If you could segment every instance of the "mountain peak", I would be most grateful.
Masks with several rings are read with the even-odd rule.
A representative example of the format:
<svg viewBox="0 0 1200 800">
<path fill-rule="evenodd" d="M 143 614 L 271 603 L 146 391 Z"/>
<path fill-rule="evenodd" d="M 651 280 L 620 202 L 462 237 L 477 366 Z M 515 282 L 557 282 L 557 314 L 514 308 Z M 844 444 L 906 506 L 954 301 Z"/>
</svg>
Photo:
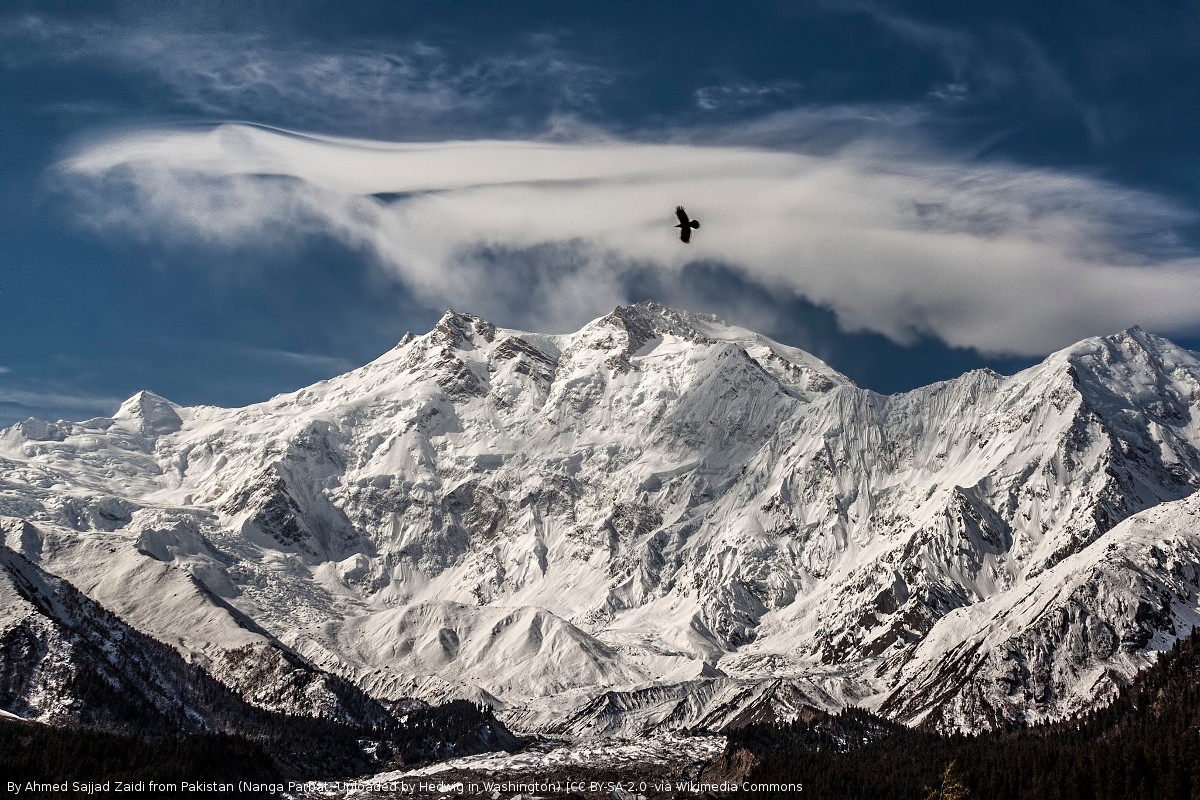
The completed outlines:
<svg viewBox="0 0 1200 800">
<path fill-rule="evenodd" d="M 124 401 L 112 419 L 120 421 L 126 420 L 136 422 L 142 433 L 149 435 L 163 435 L 179 431 L 184 425 L 176 410 L 177 406 L 164 398 L 147 390 L 143 390 Z"/>
<path fill-rule="evenodd" d="M 1162 337 L 1147 331 L 1137 324 L 1123 330 L 1111 334 L 1088 337 L 1058 350 L 1046 358 L 1043 364 L 1060 366 L 1068 364 L 1089 369 L 1094 367 L 1109 370 L 1120 364 L 1131 366 L 1137 364 L 1152 365 L 1157 369 L 1170 369 L 1181 364 L 1194 365 L 1197 359 L 1195 354 Z"/>
<path fill-rule="evenodd" d="M 1100 339 L 1110 342 L 1136 342 L 1143 345 L 1149 345 L 1153 346 L 1156 342 L 1161 342 L 1165 341 L 1151 334 L 1138 325 L 1134 325 L 1130 327 L 1109 335 L 1099 337 Z"/>
<path fill-rule="evenodd" d="M 1181 348 L 1170 341 L 1147 331 L 1137 325 L 1135 325 L 1107 338 L 1120 342 L 1134 343 L 1144 350 L 1159 356 L 1167 352 L 1172 352 Z"/>
<path fill-rule="evenodd" d="M 1157 369 L 1172 369 L 1181 363 L 1195 364 L 1196 355 L 1180 347 L 1169 340 L 1149 332 L 1136 325 L 1116 333 L 1084 340 L 1067 349 L 1073 361 L 1089 357 L 1098 358 L 1105 364 L 1114 364 L 1118 362 L 1151 364 Z"/>
<path fill-rule="evenodd" d="M 611 312 L 589 323 L 583 330 L 615 329 L 621 332 L 624 338 L 621 348 L 627 356 L 631 355 L 657 336 L 666 334 L 697 343 L 711 343 L 716 338 L 728 338 L 712 335 L 717 331 L 733 331 L 732 326 L 715 316 L 685 311 L 669 307 L 653 301 L 644 301 L 625 306 L 618 306 Z"/>
<path fill-rule="evenodd" d="M 642 301 L 626 307 L 618 306 L 607 317 L 620 319 L 628 327 L 646 328 L 659 332 L 664 332 L 690 339 L 708 339 L 705 330 L 714 326 L 731 327 L 726 321 L 715 315 L 687 311 L 667 306 L 654 301 Z"/>
<path fill-rule="evenodd" d="M 459 349 L 473 349 L 476 335 L 488 343 L 495 339 L 496 326 L 490 322 L 475 315 L 448 309 L 431 332 L 435 338 L 452 347 Z"/>
</svg>

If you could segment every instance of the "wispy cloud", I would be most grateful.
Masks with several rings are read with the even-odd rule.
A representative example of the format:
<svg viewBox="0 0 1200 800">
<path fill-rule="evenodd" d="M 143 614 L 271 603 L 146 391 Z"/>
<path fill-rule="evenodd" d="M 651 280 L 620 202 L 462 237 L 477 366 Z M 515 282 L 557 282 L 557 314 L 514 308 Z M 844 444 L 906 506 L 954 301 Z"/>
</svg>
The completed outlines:
<svg viewBox="0 0 1200 800">
<path fill-rule="evenodd" d="M 950 26 L 932 23 L 899 13 L 875 3 L 847 0 L 832 6 L 844 11 L 863 13 L 897 37 L 937 55 L 947 67 L 950 79 L 939 83 L 930 89 L 929 96 L 947 102 L 961 102 L 975 96 L 991 99 L 1004 94 L 1024 94 L 1052 115 L 1073 115 L 1081 122 L 1094 144 L 1104 144 L 1108 137 L 1099 109 L 1080 95 L 1063 70 L 1032 37 L 1011 25 L 995 26 L 982 32 L 971 32 Z"/>
<path fill-rule="evenodd" d="M 34 415 L 41 417 L 75 419 L 114 413 L 121 403 L 121 399 L 49 389 L 34 389 L 0 386 L 0 425 L 7 425 L 18 420 Z"/>
<path fill-rule="evenodd" d="M 928 150 L 927 127 L 937 124 L 937 119 L 924 104 L 875 102 L 823 105 L 809 104 L 712 124 L 695 125 L 673 131 L 672 141 L 726 147 L 754 147 L 831 155 L 859 142 L 870 141 L 898 152 L 907 150 L 910 159 L 913 152 Z"/>
<path fill-rule="evenodd" d="M 306 128 L 425 136 L 448 118 L 462 131 L 473 120 L 494 124 L 498 110 L 515 95 L 531 102 L 532 122 L 505 109 L 514 127 L 542 124 L 547 114 L 586 110 L 595 103 L 596 93 L 615 78 L 615 72 L 564 52 L 551 35 L 530 35 L 504 51 L 473 55 L 455 52 L 417 40 L 376 40 L 335 47 L 311 41 L 287 41 L 265 35 L 216 31 L 190 32 L 149 27 L 125 27 L 102 21 L 81 22 L 31 15 L 0 20 L 1 60 L 9 66 L 74 63 L 92 63 L 154 80 L 174 105 L 218 119 L 247 119 Z"/>
<path fill-rule="evenodd" d="M 726 83 L 701 87 L 694 92 L 697 107 L 705 111 L 742 111 L 760 108 L 764 106 L 792 102 L 801 88 L 800 83 L 793 81 L 778 81 L 767 84 L 762 84 L 744 81 Z"/>
<path fill-rule="evenodd" d="M 61 166 L 95 223 L 155 235 L 197 236 L 219 245 L 290 241 L 306 234 L 331 235 L 369 254 L 378 265 L 430 304 L 472 309 L 506 323 L 562 329 L 623 302 L 630 277 L 649 271 L 669 279 L 695 258 L 728 265 L 749 281 L 769 291 L 805 297 L 832 310 L 845 329 L 877 331 L 903 343 L 923 334 L 986 352 L 1038 353 L 1088 335 L 1140 324 L 1167 331 L 1199 323 L 1200 259 L 1186 252 L 1149 251 L 1134 244 L 1195 221 L 1196 215 L 1161 199 L 1083 176 L 1002 164 L 972 165 L 930 155 L 905 155 L 866 141 L 820 156 L 732 146 L 658 145 L 623 142 L 573 144 L 527 141 L 485 141 L 408 144 L 311 137 L 228 124 L 210 131 L 148 131 L 91 145 Z M 704 224 L 691 246 L 680 245 L 671 227 L 673 206 L 681 201 Z"/>
<path fill-rule="evenodd" d="M 1081 97 L 1060 67 L 1054 64 L 1043 48 L 1033 39 L 1021 31 L 1010 28 L 1005 30 L 1008 40 L 1014 43 L 1020 55 L 1020 64 L 1030 87 L 1040 99 L 1044 108 L 1059 109 L 1060 113 L 1073 114 L 1082 122 L 1094 144 L 1105 144 L 1108 134 L 1102 122 L 1098 108 Z"/>
<path fill-rule="evenodd" d="M 243 348 L 241 352 L 252 359 L 295 367 L 304 370 L 319 373 L 336 374 L 343 373 L 352 369 L 358 365 L 348 359 L 318 354 L 302 353 L 279 349 Z"/>
<path fill-rule="evenodd" d="M 969 85 L 964 82 L 948 82 L 935 85 L 927 94 L 933 98 L 948 103 L 956 103 L 965 101 L 969 97 L 970 91 Z"/>
</svg>

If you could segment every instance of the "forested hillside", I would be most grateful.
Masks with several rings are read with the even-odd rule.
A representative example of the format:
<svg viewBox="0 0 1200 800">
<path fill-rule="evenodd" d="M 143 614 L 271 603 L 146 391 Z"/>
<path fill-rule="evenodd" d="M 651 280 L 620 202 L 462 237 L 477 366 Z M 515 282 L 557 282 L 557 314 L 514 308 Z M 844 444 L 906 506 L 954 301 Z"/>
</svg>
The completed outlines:
<svg viewBox="0 0 1200 800">
<path fill-rule="evenodd" d="M 928 731 L 906 729 L 856 709 L 788 726 L 753 726 L 731 733 L 728 755 L 744 748 L 762 760 L 745 779 L 754 783 L 803 782 L 806 796 L 832 800 L 839 798 L 891 798 L 901 800 L 949 797 L 983 800 L 1190 800 L 1200 796 L 1200 635 L 1194 631 L 1125 689 L 1111 705 L 1070 722 L 979 735 L 945 737 Z"/>
</svg>

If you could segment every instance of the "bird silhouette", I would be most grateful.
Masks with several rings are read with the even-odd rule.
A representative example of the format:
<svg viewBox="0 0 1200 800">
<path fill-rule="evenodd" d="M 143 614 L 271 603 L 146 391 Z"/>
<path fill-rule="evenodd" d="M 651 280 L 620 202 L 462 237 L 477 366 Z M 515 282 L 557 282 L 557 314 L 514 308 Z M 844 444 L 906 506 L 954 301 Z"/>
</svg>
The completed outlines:
<svg viewBox="0 0 1200 800">
<path fill-rule="evenodd" d="M 680 222 L 675 227 L 680 228 L 680 238 L 683 243 L 690 243 L 691 229 L 699 229 L 700 225 L 699 220 L 690 220 L 683 206 L 677 206 L 676 211 L 676 215 Z"/>
</svg>

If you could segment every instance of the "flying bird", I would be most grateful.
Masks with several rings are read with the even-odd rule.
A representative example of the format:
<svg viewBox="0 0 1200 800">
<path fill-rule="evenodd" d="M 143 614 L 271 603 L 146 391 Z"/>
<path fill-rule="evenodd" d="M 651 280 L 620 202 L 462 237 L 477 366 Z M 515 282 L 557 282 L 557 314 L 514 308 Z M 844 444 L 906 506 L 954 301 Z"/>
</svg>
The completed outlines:
<svg viewBox="0 0 1200 800">
<path fill-rule="evenodd" d="M 699 229 L 700 225 L 699 220 L 690 220 L 683 206 L 677 206 L 676 211 L 676 215 L 680 222 L 674 227 L 681 228 L 680 235 L 682 243 L 690 243 L 691 229 Z"/>
</svg>

